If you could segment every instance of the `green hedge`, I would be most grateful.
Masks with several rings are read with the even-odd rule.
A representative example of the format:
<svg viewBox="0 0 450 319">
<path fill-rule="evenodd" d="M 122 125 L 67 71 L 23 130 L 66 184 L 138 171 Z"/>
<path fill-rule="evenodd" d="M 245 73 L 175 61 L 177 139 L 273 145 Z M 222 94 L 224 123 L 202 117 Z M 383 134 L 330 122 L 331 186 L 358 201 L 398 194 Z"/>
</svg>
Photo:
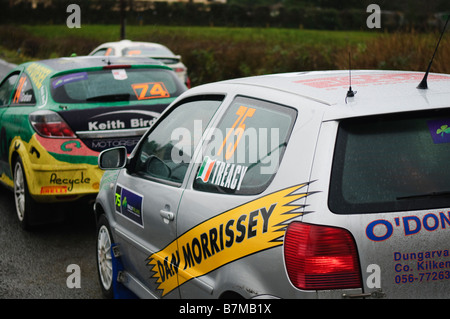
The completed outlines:
<svg viewBox="0 0 450 319">
<path fill-rule="evenodd" d="M 233 3 L 228 4 L 212 3 L 208 5 L 202 4 L 176 2 L 172 3 L 162 2 L 139 3 L 135 1 L 132 8 L 127 7 L 126 17 L 128 25 L 161 25 L 184 26 L 215 26 L 238 27 L 266 27 L 301 28 L 325 30 L 358 30 L 367 29 L 366 20 L 369 14 L 366 10 L 367 6 L 372 0 L 357 1 L 352 5 L 341 6 L 339 1 L 320 1 L 299 1 L 303 6 L 283 6 L 276 9 L 272 6 L 256 5 L 252 6 Z M 120 24 L 119 0 L 54 0 L 51 5 L 47 6 L 40 4 L 34 10 L 29 2 L 20 2 L 10 7 L 11 0 L 0 0 L 0 24 L 65 24 L 69 14 L 66 10 L 68 5 L 74 3 L 80 6 L 82 24 Z M 390 30 L 412 26 L 417 30 L 429 27 L 428 20 L 430 13 L 418 10 L 412 11 L 405 7 L 405 12 L 393 11 L 383 22 L 383 30 Z M 383 4 L 383 10 L 388 5 Z"/>
</svg>

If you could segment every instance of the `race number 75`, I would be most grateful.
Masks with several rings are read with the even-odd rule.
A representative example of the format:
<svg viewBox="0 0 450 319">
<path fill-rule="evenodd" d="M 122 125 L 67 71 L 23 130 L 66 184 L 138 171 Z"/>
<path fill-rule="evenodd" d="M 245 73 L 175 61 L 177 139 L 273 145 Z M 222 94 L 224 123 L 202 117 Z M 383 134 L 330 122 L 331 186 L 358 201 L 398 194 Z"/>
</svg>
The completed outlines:
<svg viewBox="0 0 450 319">
<path fill-rule="evenodd" d="M 225 159 L 228 160 L 232 157 L 241 139 L 246 127 L 245 120 L 253 116 L 256 109 L 243 106 L 240 106 L 236 113 L 238 117 L 231 128 L 228 132 L 217 154 L 217 156 L 221 154 L 226 144 L 227 144 L 225 154 Z M 236 137 L 235 142 L 227 142 L 231 138 Z"/>
</svg>

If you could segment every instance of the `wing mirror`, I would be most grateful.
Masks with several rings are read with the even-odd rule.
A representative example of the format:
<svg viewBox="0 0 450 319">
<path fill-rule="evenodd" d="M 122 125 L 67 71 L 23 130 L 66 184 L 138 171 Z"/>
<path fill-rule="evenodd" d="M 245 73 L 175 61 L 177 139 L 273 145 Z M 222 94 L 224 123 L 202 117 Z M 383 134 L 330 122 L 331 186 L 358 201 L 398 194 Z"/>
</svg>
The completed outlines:
<svg viewBox="0 0 450 319">
<path fill-rule="evenodd" d="M 98 164 L 99 168 L 103 170 L 116 169 L 124 168 L 128 162 L 127 151 L 126 147 L 117 147 L 108 149 L 101 152 L 98 157 Z"/>
</svg>

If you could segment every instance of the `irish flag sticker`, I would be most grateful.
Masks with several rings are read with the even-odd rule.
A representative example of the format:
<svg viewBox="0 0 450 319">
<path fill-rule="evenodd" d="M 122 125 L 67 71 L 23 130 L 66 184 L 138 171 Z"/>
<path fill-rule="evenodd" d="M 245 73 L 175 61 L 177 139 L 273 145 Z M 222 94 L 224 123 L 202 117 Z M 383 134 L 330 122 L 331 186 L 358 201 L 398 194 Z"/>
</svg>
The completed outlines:
<svg viewBox="0 0 450 319">
<path fill-rule="evenodd" d="M 208 182 L 210 176 L 213 169 L 214 165 L 216 161 L 211 159 L 210 158 L 206 156 L 204 159 L 197 176 L 197 178 L 200 178 L 204 183 Z"/>
</svg>

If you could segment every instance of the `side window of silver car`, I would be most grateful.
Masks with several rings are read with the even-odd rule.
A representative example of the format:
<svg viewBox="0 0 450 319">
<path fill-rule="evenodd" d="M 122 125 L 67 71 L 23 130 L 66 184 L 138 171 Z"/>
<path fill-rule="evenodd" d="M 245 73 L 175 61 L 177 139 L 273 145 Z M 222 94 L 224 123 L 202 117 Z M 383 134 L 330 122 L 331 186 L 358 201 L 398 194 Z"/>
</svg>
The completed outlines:
<svg viewBox="0 0 450 319">
<path fill-rule="evenodd" d="M 203 155 L 202 163 L 200 164 L 194 184 L 194 189 L 216 193 L 235 194 L 258 194 L 266 189 L 277 172 L 293 127 L 297 114 L 296 109 L 266 101 L 249 98 L 240 96 L 233 101 L 213 133 Z"/>
<path fill-rule="evenodd" d="M 131 164 L 131 173 L 144 178 L 176 185 L 180 185 L 185 177 L 188 167 L 192 159 L 194 151 L 200 140 L 205 129 L 222 102 L 223 96 L 215 96 L 207 97 L 203 96 L 198 99 L 189 99 L 180 103 L 156 123 L 140 144 Z"/>
</svg>

